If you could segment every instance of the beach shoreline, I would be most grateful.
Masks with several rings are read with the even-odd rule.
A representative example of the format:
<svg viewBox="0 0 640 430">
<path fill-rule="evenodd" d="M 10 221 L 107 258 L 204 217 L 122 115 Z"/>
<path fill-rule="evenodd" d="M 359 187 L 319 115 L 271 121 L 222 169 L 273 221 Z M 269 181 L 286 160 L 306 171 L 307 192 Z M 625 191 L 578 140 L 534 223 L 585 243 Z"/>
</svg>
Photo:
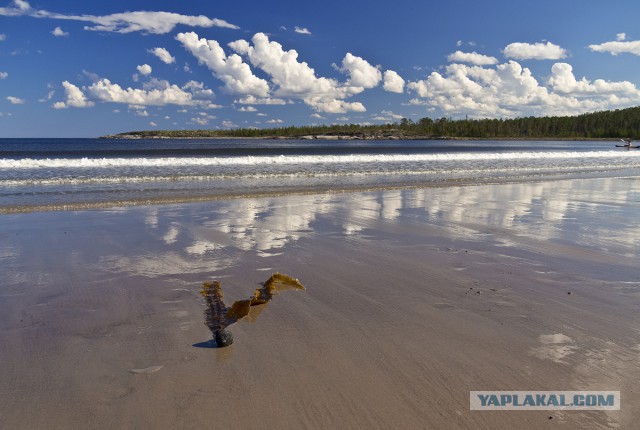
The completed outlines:
<svg viewBox="0 0 640 430">
<path fill-rule="evenodd" d="M 106 210 L 114 208 L 199 203 L 244 199 L 295 196 L 305 196 L 323 194 L 333 195 L 402 190 L 414 190 L 440 188 L 471 187 L 489 185 L 529 183 L 545 183 L 553 180 L 568 181 L 579 179 L 612 178 L 636 178 L 635 172 L 631 169 L 614 171 L 589 173 L 582 171 L 536 177 L 506 177 L 486 178 L 480 183 L 475 179 L 462 179 L 427 181 L 409 181 L 405 182 L 352 185 L 324 185 L 304 186 L 253 187 L 249 190 L 214 190 L 210 189 L 192 190 L 187 193 L 171 193 L 167 190 L 150 196 L 137 197 L 137 190 L 122 199 L 96 199 L 91 196 L 82 196 L 76 201 L 70 199 L 66 200 L 64 195 L 54 196 L 60 202 L 13 204 L 0 206 L 0 216 L 14 214 L 38 212 L 65 211 Z"/>
<path fill-rule="evenodd" d="M 0 420 L 9 428 L 78 428 L 91 421 L 98 428 L 200 428 L 206 426 L 234 428 L 537 428 L 550 425 L 566 428 L 627 428 L 638 419 L 632 408 L 640 399 L 633 383 L 640 374 L 636 364 L 640 354 L 635 318 L 640 304 L 640 285 L 636 278 L 640 224 L 630 214 L 637 213 L 640 191 L 637 177 L 483 184 L 470 187 L 404 188 L 354 192 L 251 197 L 173 204 L 113 207 L 78 211 L 49 211 L 0 215 L 4 227 L 0 235 L 0 336 L 3 371 L 0 377 Z M 213 349 L 199 290 L 205 280 L 221 280 L 227 303 L 245 298 L 274 271 L 298 277 L 308 290 L 279 295 L 257 316 L 229 327 L 236 341 L 230 347 Z M 469 392 L 473 390 L 621 390 L 621 411 L 469 411 Z"/>
</svg>

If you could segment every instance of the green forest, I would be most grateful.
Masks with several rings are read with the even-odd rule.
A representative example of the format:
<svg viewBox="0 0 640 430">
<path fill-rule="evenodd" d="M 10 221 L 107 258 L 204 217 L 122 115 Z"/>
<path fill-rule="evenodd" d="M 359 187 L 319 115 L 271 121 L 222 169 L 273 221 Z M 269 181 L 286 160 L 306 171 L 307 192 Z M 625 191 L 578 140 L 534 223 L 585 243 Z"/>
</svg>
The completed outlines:
<svg viewBox="0 0 640 430">
<path fill-rule="evenodd" d="M 426 139 L 432 138 L 487 139 L 544 139 L 548 138 L 561 139 L 589 139 L 640 138 L 640 106 L 626 109 L 603 111 L 573 116 L 529 117 L 510 119 L 455 119 L 444 118 L 434 119 L 426 117 L 415 121 L 404 118 L 396 123 L 377 125 L 340 124 L 315 126 L 297 126 L 261 129 L 255 128 L 243 128 L 223 130 L 162 130 L 136 131 L 105 137 L 174 138 L 207 138 L 226 137 L 249 138 L 297 138 L 305 136 L 347 136 L 366 139 L 395 137 L 405 139 L 417 138 Z"/>
</svg>

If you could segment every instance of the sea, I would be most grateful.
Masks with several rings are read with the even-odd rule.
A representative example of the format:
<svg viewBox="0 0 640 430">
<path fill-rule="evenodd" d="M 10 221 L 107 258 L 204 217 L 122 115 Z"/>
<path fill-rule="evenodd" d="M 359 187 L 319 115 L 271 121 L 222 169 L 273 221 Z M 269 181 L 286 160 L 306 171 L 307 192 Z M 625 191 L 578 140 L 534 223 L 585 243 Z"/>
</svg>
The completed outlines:
<svg viewBox="0 0 640 430">
<path fill-rule="evenodd" d="M 76 209 L 138 204 L 155 204 L 250 196 L 335 192 L 344 191 L 476 184 L 481 183 L 557 180 L 579 178 L 640 176 L 640 150 L 615 147 L 616 142 L 608 141 L 374 140 L 182 139 L 12 139 L 0 139 L 0 213 L 61 209 Z"/>
</svg>

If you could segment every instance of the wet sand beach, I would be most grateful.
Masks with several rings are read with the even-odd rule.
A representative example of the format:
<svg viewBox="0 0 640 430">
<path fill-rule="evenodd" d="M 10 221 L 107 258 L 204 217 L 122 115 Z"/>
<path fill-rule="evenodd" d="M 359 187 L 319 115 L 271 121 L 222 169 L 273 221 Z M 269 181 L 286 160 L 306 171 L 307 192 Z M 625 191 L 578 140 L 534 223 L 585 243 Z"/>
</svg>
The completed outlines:
<svg viewBox="0 0 640 430">
<path fill-rule="evenodd" d="M 80 211 L 36 212 L 0 216 L 0 429 L 138 428 L 319 429 L 331 428 L 628 429 L 640 419 L 640 396 L 636 382 L 640 376 L 640 269 L 640 180 L 636 178 L 602 178 L 332 194 L 300 195 Z M 469 411 L 469 392 L 473 390 L 620 390 L 621 411 Z M 275 271 L 298 277 L 307 289 L 279 294 L 258 314 L 229 326 L 236 342 L 227 348 L 214 348 L 200 291 L 203 281 L 220 280 L 228 303 L 246 298 Z"/>
</svg>

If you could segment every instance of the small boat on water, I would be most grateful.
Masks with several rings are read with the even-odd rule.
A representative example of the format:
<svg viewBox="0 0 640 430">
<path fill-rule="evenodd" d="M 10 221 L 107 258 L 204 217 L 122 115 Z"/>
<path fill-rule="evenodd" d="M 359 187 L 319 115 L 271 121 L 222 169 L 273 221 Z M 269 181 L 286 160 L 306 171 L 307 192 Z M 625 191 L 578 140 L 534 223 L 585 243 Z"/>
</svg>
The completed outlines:
<svg viewBox="0 0 640 430">
<path fill-rule="evenodd" d="M 640 146 L 638 145 L 632 145 L 632 140 L 630 139 L 621 139 L 622 142 L 626 142 L 622 145 L 614 145 L 617 147 L 629 148 L 630 149 L 636 148 L 640 148 Z"/>
</svg>

